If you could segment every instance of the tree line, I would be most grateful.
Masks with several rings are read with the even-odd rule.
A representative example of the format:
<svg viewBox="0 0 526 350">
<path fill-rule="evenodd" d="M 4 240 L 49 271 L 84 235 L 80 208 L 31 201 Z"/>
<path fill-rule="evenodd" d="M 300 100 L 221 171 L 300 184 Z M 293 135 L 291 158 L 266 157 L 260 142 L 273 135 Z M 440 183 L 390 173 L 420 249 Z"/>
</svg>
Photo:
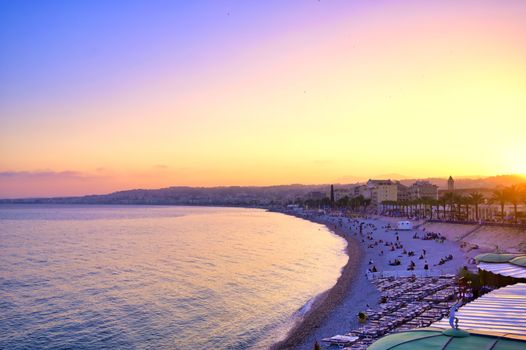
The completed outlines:
<svg viewBox="0 0 526 350">
<path fill-rule="evenodd" d="M 350 197 L 346 195 L 332 203 L 330 198 L 326 197 L 313 199 L 308 199 L 304 200 L 298 199 L 295 202 L 295 204 L 301 205 L 309 209 L 331 208 L 342 209 L 346 209 L 358 212 L 365 212 L 371 204 L 371 198 L 366 198 L 362 195 L 354 197 Z"/>
<path fill-rule="evenodd" d="M 491 198 L 485 198 L 485 196 L 479 192 L 473 192 L 466 196 L 459 195 L 453 192 L 448 192 L 441 196 L 438 200 L 426 198 L 408 201 L 387 201 L 383 203 L 384 210 L 394 212 L 398 211 L 409 216 L 414 216 L 423 218 L 452 221 L 479 221 L 480 217 L 480 213 L 479 206 L 485 204 L 500 205 L 498 220 L 503 223 L 507 221 L 504 212 L 505 205 L 509 204 L 513 205 L 514 211 L 512 222 L 517 224 L 519 220 L 519 214 L 517 209 L 520 204 L 526 204 L 526 184 L 509 186 L 501 189 L 494 189 Z"/>
<path fill-rule="evenodd" d="M 517 224 L 519 220 L 519 214 L 517 209 L 520 204 L 526 204 L 526 184 L 514 185 L 493 190 L 491 198 L 486 198 L 481 192 L 474 192 L 465 196 L 457 194 L 453 192 L 447 192 L 438 199 L 424 198 L 412 200 L 386 201 L 382 202 L 381 205 L 384 214 L 400 215 L 423 218 L 433 220 L 456 221 L 479 221 L 480 217 L 480 212 L 479 207 L 484 204 L 500 205 L 500 209 L 498 219 L 502 223 L 506 222 L 504 207 L 508 204 L 513 205 L 514 211 L 512 222 Z M 345 196 L 332 203 L 329 197 L 302 200 L 298 199 L 295 203 L 311 209 L 322 208 L 333 208 L 343 210 L 349 210 L 355 212 L 366 212 L 368 207 L 371 205 L 371 199 L 360 196 L 354 197 Z"/>
</svg>

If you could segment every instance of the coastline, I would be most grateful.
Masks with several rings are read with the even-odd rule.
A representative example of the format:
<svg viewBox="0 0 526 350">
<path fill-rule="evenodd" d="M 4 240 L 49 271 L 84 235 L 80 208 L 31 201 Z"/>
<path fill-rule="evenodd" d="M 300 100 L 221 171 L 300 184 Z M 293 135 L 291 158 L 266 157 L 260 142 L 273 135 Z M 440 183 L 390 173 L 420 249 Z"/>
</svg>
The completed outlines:
<svg viewBox="0 0 526 350">
<path fill-rule="evenodd" d="M 282 212 L 283 214 L 293 216 L 326 226 L 329 231 L 345 239 L 347 243 L 346 252 L 348 259 L 346 265 L 342 268 L 340 276 L 333 287 L 325 291 L 317 296 L 310 309 L 303 317 L 301 317 L 287 334 L 286 338 L 276 343 L 270 347 L 271 350 L 290 349 L 294 349 L 303 344 L 313 334 L 314 330 L 320 327 L 327 317 L 329 317 L 336 307 L 341 304 L 348 294 L 356 275 L 360 270 L 360 266 L 363 261 L 364 252 L 358 240 L 347 234 L 344 229 L 325 221 Z"/>
<path fill-rule="evenodd" d="M 415 259 L 417 271 L 424 268 L 424 264 L 429 264 L 431 272 L 442 274 L 456 274 L 459 268 L 463 266 L 475 267 L 467 261 L 479 250 L 468 252 L 462 249 L 460 242 L 447 239 L 443 241 L 415 239 L 414 235 L 424 235 L 426 231 L 418 228 L 398 234 L 397 230 L 389 230 L 382 226 L 390 222 L 391 218 L 375 217 L 361 217 L 353 219 L 327 215 L 315 216 L 305 216 L 296 213 L 282 212 L 283 213 L 326 226 L 332 232 L 347 240 L 347 253 L 350 259 L 342 269 L 340 277 L 333 287 L 318 296 L 315 304 L 304 317 L 299 320 L 284 339 L 271 346 L 271 350 L 282 349 L 311 350 L 317 341 L 322 348 L 326 348 L 320 339 L 346 333 L 361 326 L 357 317 L 357 312 L 378 308 L 381 293 L 368 278 L 365 272 L 370 268 L 373 261 L 379 272 L 407 273 L 407 265 Z M 420 259 L 403 254 L 401 249 L 390 250 L 383 244 L 378 244 L 377 240 L 388 242 L 398 241 L 407 249 L 419 253 L 423 251 L 427 252 L 425 259 Z M 438 262 L 447 254 L 451 254 L 452 260 L 442 265 Z M 358 232 L 356 223 L 364 223 L 364 234 Z M 391 259 L 399 259 L 402 263 L 396 267 L 390 264 Z"/>
</svg>

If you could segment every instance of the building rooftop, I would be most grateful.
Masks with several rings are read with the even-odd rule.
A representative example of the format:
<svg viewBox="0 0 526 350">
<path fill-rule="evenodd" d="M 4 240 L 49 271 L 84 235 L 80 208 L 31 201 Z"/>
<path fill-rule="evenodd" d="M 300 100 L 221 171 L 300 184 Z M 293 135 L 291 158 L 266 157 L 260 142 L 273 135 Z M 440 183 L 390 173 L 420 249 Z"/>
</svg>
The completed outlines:
<svg viewBox="0 0 526 350">
<path fill-rule="evenodd" d="M 390 185 L 395 184 L 394 182 L 389 179 L 385 180 L 375 180 L 371 179 L 366 183 L 369 185 Z"/>
</svg>

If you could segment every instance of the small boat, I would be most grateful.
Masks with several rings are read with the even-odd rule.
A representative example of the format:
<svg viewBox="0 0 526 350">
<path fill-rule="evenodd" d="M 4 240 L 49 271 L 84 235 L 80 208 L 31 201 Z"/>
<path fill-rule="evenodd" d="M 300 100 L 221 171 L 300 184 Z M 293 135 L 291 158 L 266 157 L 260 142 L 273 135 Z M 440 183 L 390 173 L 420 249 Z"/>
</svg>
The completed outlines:
<svg viewBox="0 0 526 350">
<path fill-rule="evenodd" d="M 335 336 L 328 338 L 324 338 L 323 337 L 322 342 L 330 343 L 332 346 L 333 344 L 340 345 L 346 345 L 354 342 L 360 338 L 355 336 L 339 335 L 335 335 Z"/>
</svg>

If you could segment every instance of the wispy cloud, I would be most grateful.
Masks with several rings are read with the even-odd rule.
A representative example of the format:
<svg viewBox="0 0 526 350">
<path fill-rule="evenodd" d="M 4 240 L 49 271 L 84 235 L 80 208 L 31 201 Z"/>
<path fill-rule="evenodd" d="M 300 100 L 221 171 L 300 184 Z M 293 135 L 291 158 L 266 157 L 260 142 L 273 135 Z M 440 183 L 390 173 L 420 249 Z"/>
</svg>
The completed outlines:
<svg viewBox="0 0 526 350">
<path fill-rule="evenodd" d="M 37 171 L 0 171 L 0 198 L 40 197 L 60 195 L 78 195 L 92 192 L 95 188 L 100 187 L 104 188 L 104 176 L 99 176 L 77 171 L 68 170 L 64 171 L 39 170 Z"/>
<path fill-rule="evenodd" d="M 24 178 L 53 178 L 55 177 L 66 178 L 85 179 L 94 177 L 88 174 L 76 171 L 51 171 L 45 170 L 47 171 L 6 171 L 0 172 L 0 177 L 9 178 L 23 177 Z"/>
</svg>

